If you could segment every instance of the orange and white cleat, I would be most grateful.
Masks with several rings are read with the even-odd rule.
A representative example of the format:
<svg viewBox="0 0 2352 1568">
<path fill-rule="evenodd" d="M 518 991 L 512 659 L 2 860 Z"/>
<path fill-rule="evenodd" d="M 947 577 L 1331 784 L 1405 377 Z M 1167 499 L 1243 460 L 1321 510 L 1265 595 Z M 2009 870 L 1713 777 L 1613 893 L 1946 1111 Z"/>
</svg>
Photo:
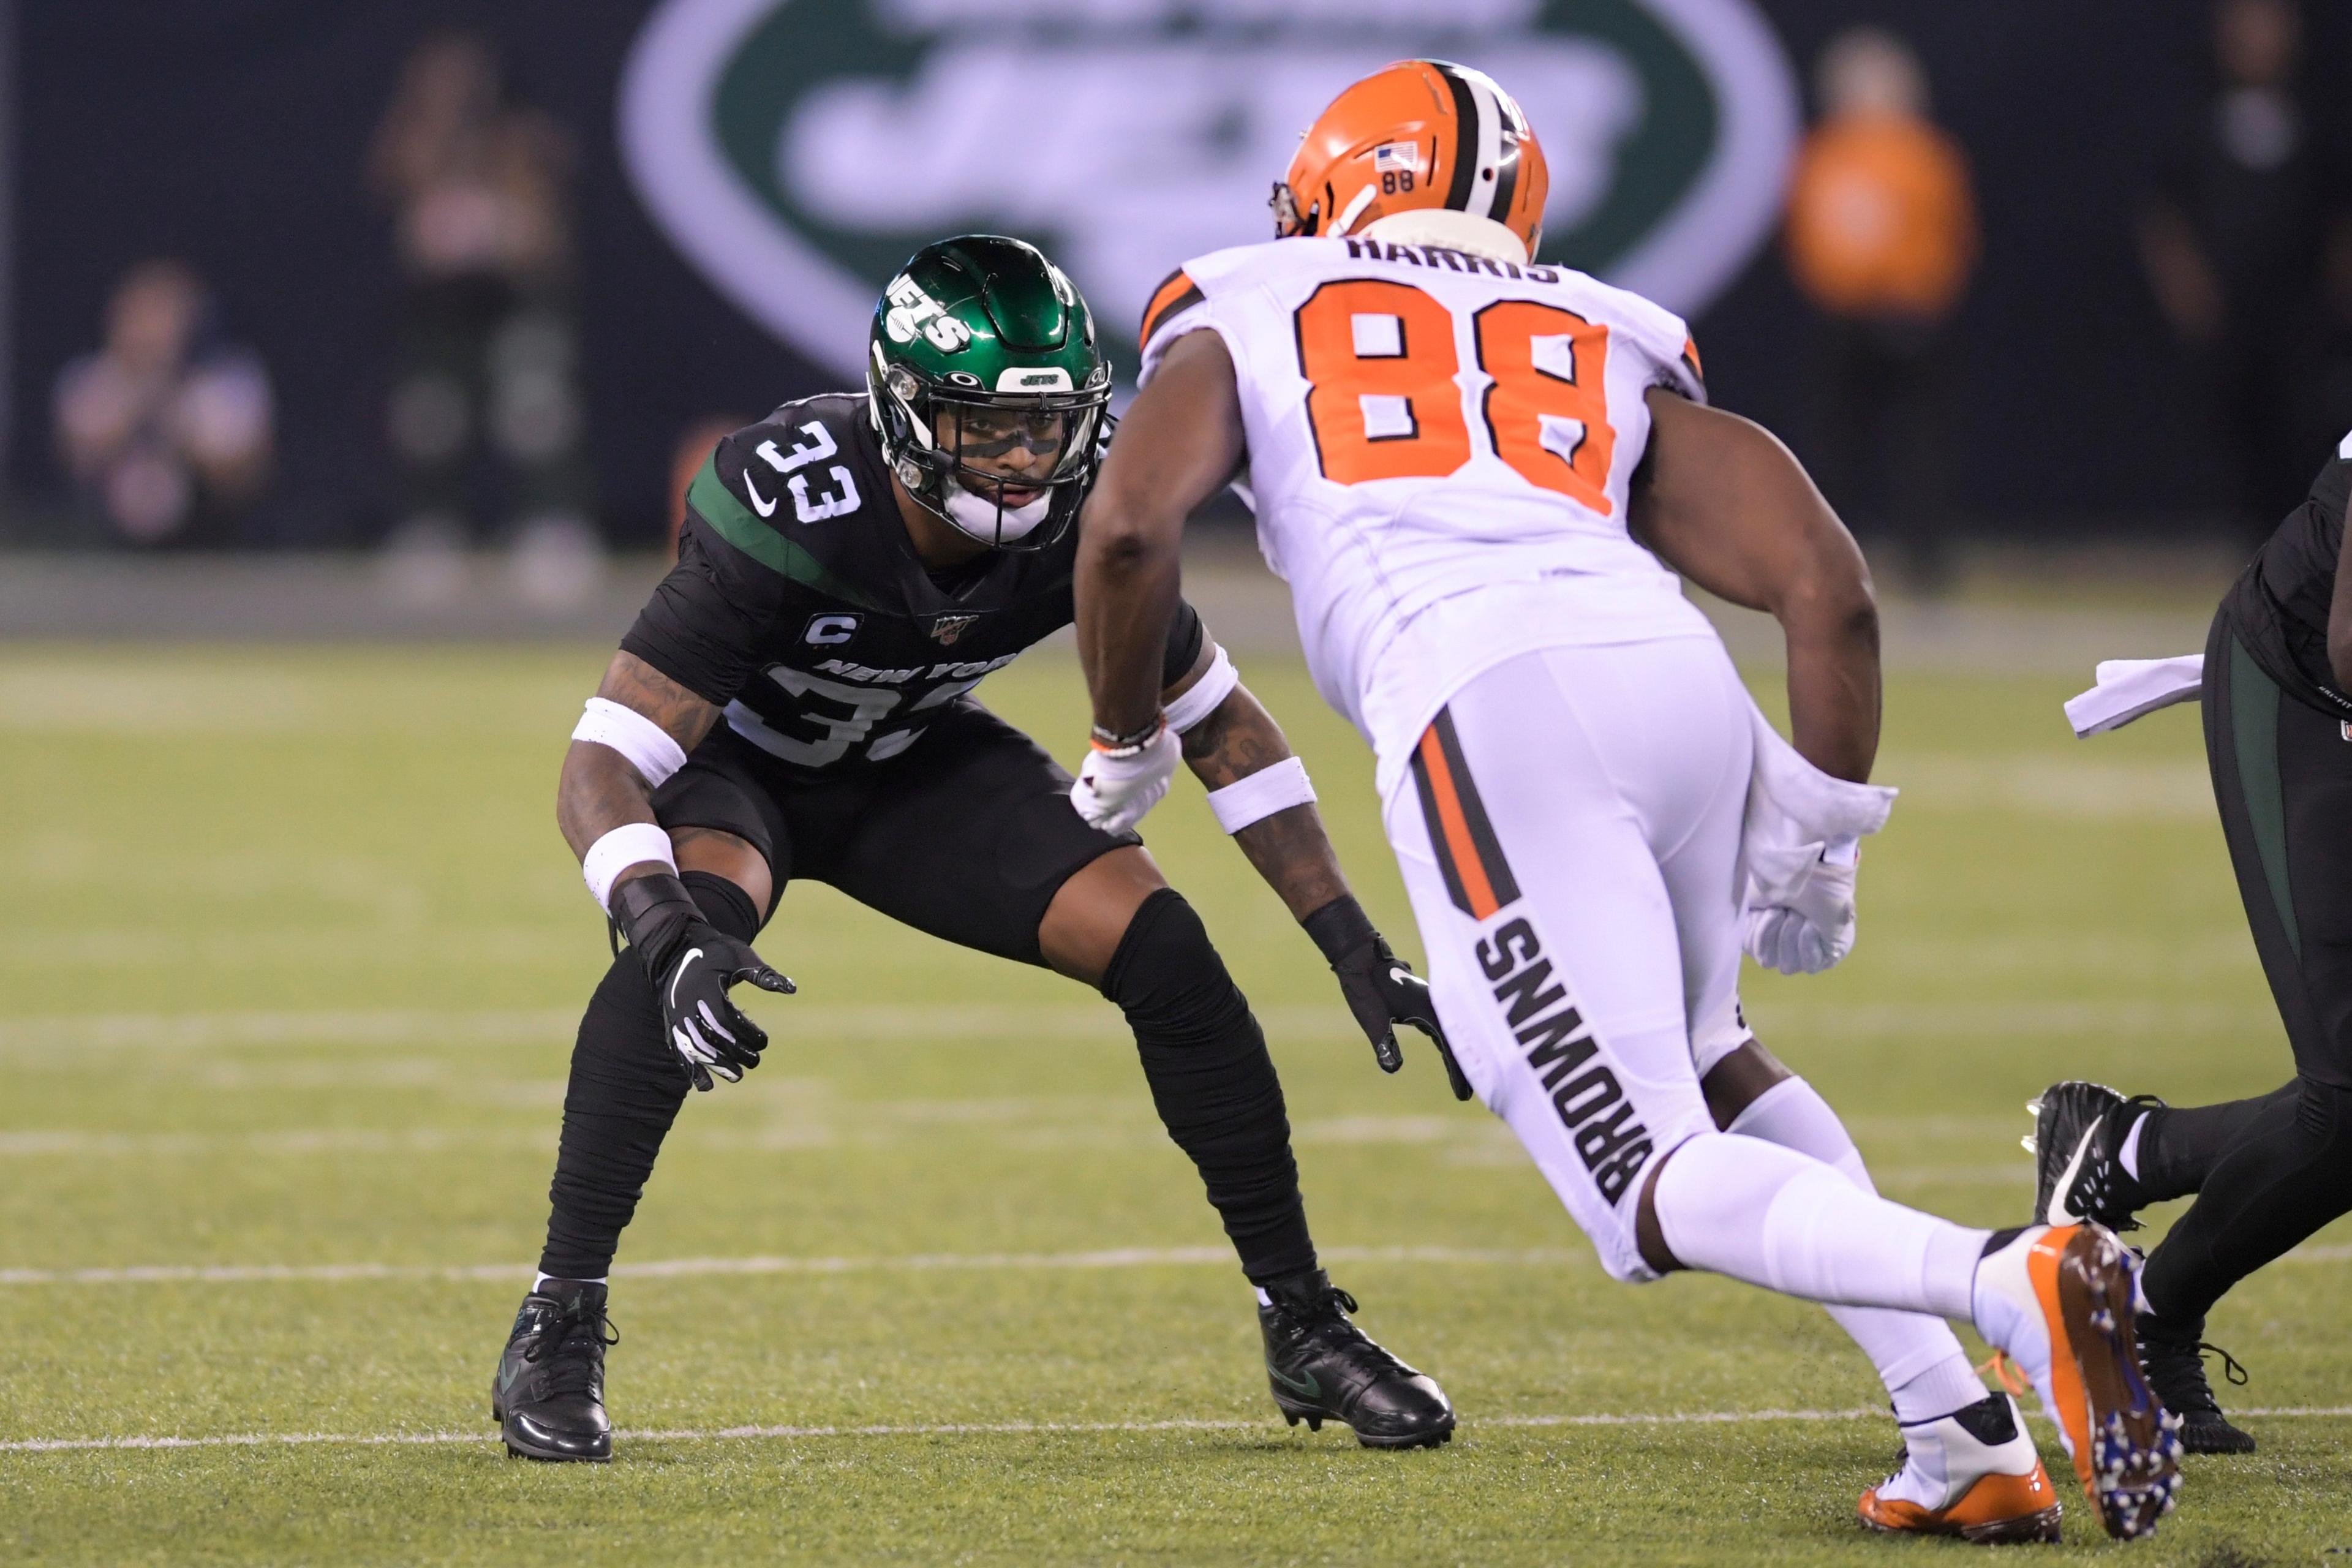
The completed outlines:
<svg viewBox="0 0 2352 1568">
<path fill-rule="evenodd" d="M 1857 1508 L 1864 1524 L 1884 1532 L 1956 1536 L 1981 1545 L 2060 1541 L 2063 1507 L 2011 1397 L 1994 1393 L 1984 1400 L 1942 1417 L 1902 1426 L 1906 1450 L 1895 1473 L 1864 1493 Z"/>
<path fill-rule="evenodd" d="M 2086 1223 L 1998 1233 L 1977 1268 L 1972 1296 L 1976 1327 L 2030 1378 L 2058 1430 L 2084 1494 L 2097 1509 L 2109 1536 L 2122 1541 L 2149 1535 L 2176 1504 L 2180 1485 L 2179 1417 L 2166 1411 L 2142 1373 L 2134 1335 L 2133 1268 L 2127 1249 L 2104 1226 Z"/>
</svg>

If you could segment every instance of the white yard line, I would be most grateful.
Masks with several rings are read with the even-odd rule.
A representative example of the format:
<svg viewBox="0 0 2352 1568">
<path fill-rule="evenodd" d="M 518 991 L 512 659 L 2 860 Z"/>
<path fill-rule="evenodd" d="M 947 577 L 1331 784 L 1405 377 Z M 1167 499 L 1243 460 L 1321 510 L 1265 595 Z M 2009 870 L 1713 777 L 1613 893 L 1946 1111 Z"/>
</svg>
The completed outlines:
<svg viewBox="0 0 2352 1568">
<path fill-rule="evenodd" d="M 769 1440 L 919 1436 L 1096 1435 L 1279 1431 L 1265 1421 L 1189 1419 L 1122 1422 L 1025 1422 L 834 1426 L 753 1426 L 709 1429 L 620 1430 L 614 1436 L 625 1442 Z M 492 1444 L 500 1440 L 496 1432 L 476 1430 L 379 1434 L 258 1433 L 193 1436 L 147 1436 L 0 1440 L 0 1452 L 34 1453 L 317 1446 L 389 1447 Z M 1862 1408 L 1843 1410 L 1791 1410 L 1537 1414 L 1475 1418 L 1465 1423 L 1464 1430 L 1698 1426 L 1740 1426 L 1779 1423 L 1878 1421 L 1887 1419 L 1883 1409 Z M 2235 1408 L 2237 1417 L 2339 1419 L 2352 1415 L 2352 1406 Z"/>
</svg>

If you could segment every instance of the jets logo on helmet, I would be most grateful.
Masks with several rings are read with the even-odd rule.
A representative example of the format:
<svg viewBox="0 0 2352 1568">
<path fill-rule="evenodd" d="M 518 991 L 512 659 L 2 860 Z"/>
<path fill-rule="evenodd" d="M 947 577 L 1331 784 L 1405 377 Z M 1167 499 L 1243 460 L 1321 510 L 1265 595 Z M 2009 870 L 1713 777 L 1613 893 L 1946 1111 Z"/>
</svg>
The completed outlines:
<svg viewBox="0 0 2352 1568">
<path fill-rule="evenodd" d="M 870 338 L 867 381 L 871 416 L 887 464 L 912 498 L 953 527 L 994 549 L 1036 549 L 1058 540 L 1072 523 L 1097 463 L 1112 379 L 1086 303 L 1066 275 L 1031 245 L 997 236 L 966 236 L 927 246 L 908 259 L 877 302 Z M 935 635 L 950 641 L 961 626 Z"/>
<path fill-rule="evenodd" d="M 1347 88 L 1309 127 L 1284 179 L 1273 190 L 1276 237 L 1341 237 L 1383 217 L 1415 210 L 1448 210 L 1503 224 L 1533 256 L 1538 246 L 1550 179 L 1543 153 L 1517 101 L 1484 72 L 1442 60 L 1408 60 L 1391 65 Z"/>
</svg>

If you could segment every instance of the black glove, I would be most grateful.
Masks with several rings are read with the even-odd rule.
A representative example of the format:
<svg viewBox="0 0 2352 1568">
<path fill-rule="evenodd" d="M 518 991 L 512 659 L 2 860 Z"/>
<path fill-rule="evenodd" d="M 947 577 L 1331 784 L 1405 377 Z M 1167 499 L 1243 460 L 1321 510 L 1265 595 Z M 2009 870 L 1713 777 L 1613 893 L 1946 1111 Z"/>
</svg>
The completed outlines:
<svg viewBox="0 0 2352 1568">
<path fill-rule="evenodd" d="M 1393 1074 L 1403 1065 L 1393 1026 L 1405 1023 L 1424 1032 L 1436 1046 L 1456 1100 L 1468 1100 L 1474 1094 L 1454 1057 L 1436 1016 L 1428 984 L 1395 956 L 1353 896 L 1343 896 L 1308 916 L 1302 925 L 1330 963 L 1352 1014 L 1370 1039 L 1381 1069 Z"/>
<path fill-rule="evenodd" d="M 747 982 L 773 993 L 793 994 L 793 983 L 764 963 L 749 945 L 721 933 L 705 919 L 680 879 L 670 873 L 653 873 L 625 880 L 611 895 L 612 917 L 655 986 L 663 1012 L 665 1035 L 698 1091 L 714 1089 L 713 1075 L 733 1083 L 757 1064 L 769 1041 L 764 1032 L 732 1004 L 727 991 L 733 983 Z"/>
</svg>

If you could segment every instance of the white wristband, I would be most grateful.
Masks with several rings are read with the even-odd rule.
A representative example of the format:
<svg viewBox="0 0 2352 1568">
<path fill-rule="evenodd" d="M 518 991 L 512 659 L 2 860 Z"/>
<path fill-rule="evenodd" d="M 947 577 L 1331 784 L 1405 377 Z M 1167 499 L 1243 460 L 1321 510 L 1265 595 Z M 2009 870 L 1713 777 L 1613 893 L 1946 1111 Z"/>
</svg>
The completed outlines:
<svg viewBox="0 0 2352 1568">
<path fill-rule="evenodd" d="M 1315 803 L 1318 798 L 1301 760 L 1293 756 L 1208 794 L 1207 798 L 1223 830 L 1231 835 L 1280 811 L 1295 806 Z"/>
<path fill-rule="evenodd" d="M 685 765 L 687 754 L 675 740 L 650 719 L 623 705 L 598 697 L 587 700 L 583 715 L 572 732 L 572 740 L 602 744 L 620 753 L 651 786 L 657 788 Z"/>
<path fill-rule="evenodd" d="M 583 878 L 599 907 L 609 910 L 609 898 L 614 882 L 628 867 L 654 861 L 677 869 L 668 833 L 654 823 L 629 823 L 609 831 L 593 842 L 583 859 Z"/>
<path fill-rule="evenodd" d="M 1211 666 L 1194 685 L 1165 707 L 1163 715 L 1169 727 L 1182 734 L 1207 718 L 1240 683 L 1238 672 L 1221 645 L 1215 650 Z"/>
</svg>

